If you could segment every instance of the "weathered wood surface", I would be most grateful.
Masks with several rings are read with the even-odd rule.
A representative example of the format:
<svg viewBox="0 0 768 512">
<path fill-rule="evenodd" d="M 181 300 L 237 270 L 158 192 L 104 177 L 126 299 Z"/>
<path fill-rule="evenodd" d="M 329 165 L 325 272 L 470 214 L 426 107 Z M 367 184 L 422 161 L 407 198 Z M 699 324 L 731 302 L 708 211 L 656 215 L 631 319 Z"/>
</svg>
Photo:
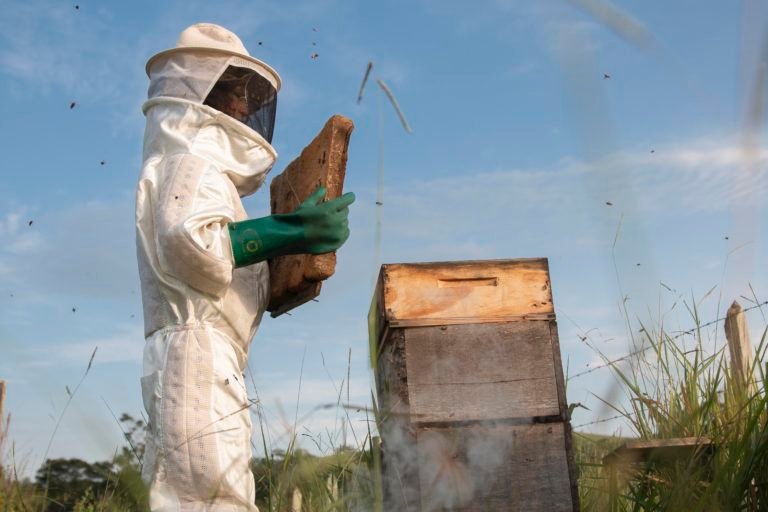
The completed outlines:
<svg viewBox="0 0 768 512">
<path fill-rule="evenodd" d="M 560 417 L 562 412 L 558 398 L 553 357 L 553 349 L 549 322 L 541 321 L 457 325 L 405 329 L 408 391 L 411 421 L 419 423 L 540 417 L 551 416 Z"/>
<path fill-rule="evenodd" d="M 754 354 L 748 332 L 746 316 L 738 302 L 734 301 L 727 312 L 725 323 L 725 331 L 729 346 L 730 356 L 730 369 L 732 381 L 742 390 L 751 395 L 757 392 L 752 371 Z"/>
<path fill-rule="evenodd" d="M 535 318 L 551 318 L 554 314 L 550 286 L 547 259 L 502 260 L 382 265 L 383 298 L 386 321 L 392 326 L 443 325 L 454 323 L 473 323 L 522 319 L 528 316 Z"/>
<path fill-rule="evenodd" d="M 295 487 L 292 492 L 291 499 L 291 512 L 302 512 L 302 505 L 303 497 L 301 492 L 299 488 Z"/>
<path fill-rule="evenodd" d="M 378 426 L 381 438 L 382 489 L 385 511 L 419 512 L 420 508 L 418 469 L 418 461 L 415 456 L 416 452 L 416 437 L 415 430 L 410 420 L 410 412 L 405 351 L 405 334 L 403 329 L 393 329 L 388 333 L 387 341 L 379 355 L 376 376 L 378 403 L 381 420 Z"/>
<path fill-rule="evenodd" d="M 604 457 L 602 462 L 606 465 L 619 464 L 631 464 L 653 460 L 663 462 L 669 462 L 677 460 L 689 460 L 693 452 L 710 449 L 715 446 L 709 437 L 693 437 L 649 440 L 631 441 L 623 444 Z"/>
<path fill-rule="evenodd" d="M 495 511 L 572 511 L 574 507 L 566 455 L 564 427 L 562 423 L 522 425 L 489 424 L 448 428 L 418 428 L 419 484 L 421 491 L 421 510 L 466 512 Z"/>
<path fill-rule="evenodd" d="M 383 347 L 378 360 L 376 379 L 377 391 L 380 397 L 378 405 L 380 409 L 390 414 L 408 415 L 410 407 L 408 392 L 408 381 L 406 363 L 405 332 L 403 329 L 394 329 L 389 332 L 387 342 Z"/>
<path fill-rule="evenodd" d="M 425 510 L 523 510 L 530 511 L 579 510 L 576 466 L 573 459 L 563 372 L 546 259 L 383 265 L 369 316 L 370 339 L 379 401 L 385 510 Z"/>
<path fill-rule="evenodd" d="M 345 176 L 349 139 L 354 126 L 351 119 L 335 114 L 328 120 L 323 128 L 310 144 L 304 148 L 299 157 L 290 163 L 286 169 L 272 181 L 270 188 L 272 214 L 291 213 L 321 185 L 327 189 L 325 200 L 333 199 L 341 195 Z M 270 260 L 270 274 L 271 296 L 268 310 L 275 317 L 317 297 L 320 292 L 322 281 L 334 274 L 336 262 L 335 252 L 321 255 L 298 254 L 278 257 Z"/>
<path fill-rule="evenodd" d="M 573 510 L 578 512 L 580 510 L 578 485 L 579 471 L 575 458 L 573 443 L 572 429 L 570 421 L 570 414 L 568 411 L 568 403 L 566 395 L 566 389 L 559 340 L 557 321 L 553 320 L 549 322 L 552 344 L 552 352 L 554 364 L 556 384 L 560 410 L 564 432 L 564 439 L 568 472 L 570 477 L 570 489 L 574 506 Z"/>
<path fill-rule="evenodd" d="M 656 466 L 670 466 L 678 463 L 682 463 L 687 466 L 694 455 L 699 457 L 698 464 L 703 465 L 711 480 L 711 463 L 715 448 L 715 444 L 707 436 L 695 437 L 632 441 L 625 443 L 603 457 L 603 463 L 608 473 L 608 487 L 609 491 L 608 512 L 619 512 L 619 474 L 628 471 L 647 470 L 648 464 Z"/>
</svg>

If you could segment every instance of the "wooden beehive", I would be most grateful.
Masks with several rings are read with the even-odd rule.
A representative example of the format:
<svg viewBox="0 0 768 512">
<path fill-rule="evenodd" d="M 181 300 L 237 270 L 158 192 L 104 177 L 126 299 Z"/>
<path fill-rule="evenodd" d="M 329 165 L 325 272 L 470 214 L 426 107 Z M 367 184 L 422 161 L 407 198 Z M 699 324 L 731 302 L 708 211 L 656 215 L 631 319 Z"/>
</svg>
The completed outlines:
<svg viewBox="0 0 768 512">
<path fill-rule="evenodd" d="M 575 468 L 571 451 L 571 435 L 547 259 L 528 259 L 383 265 L 369 316 L 370 335 L 381 421 L 383 484 L 386 510 L 477 510 L 564 511 L 579 510 Z"/>
<path fill-rule="evenodd" d="M 337 198 L 342 194 L 350 136 L 354 126 L 351 120 L 341 115 L 333 115 L 315 138 L 302 151 L 299 157 L 292 161 L 282 173 L 273 179 L 270 186 L 271 210 L 273 214 L 291 213 L 321 185 L 326 188 L 326 200 Z M 270 260 L 270 302 L 268 308 L 274 318 L 319 296 L 322 281 L 328 279 L 335 272 L 336 258 L 335 252 L 319 255 L 301 254 L 276 257 Z"/>
</svg>

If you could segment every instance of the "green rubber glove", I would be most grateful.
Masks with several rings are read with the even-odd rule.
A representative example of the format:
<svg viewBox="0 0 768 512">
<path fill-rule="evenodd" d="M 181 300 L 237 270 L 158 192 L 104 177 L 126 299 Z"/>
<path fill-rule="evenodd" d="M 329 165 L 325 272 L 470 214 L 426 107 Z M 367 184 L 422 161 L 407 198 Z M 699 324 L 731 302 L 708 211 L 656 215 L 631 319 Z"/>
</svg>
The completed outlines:
<svg viewBox="0 0 768 512">
<path fill-rule="evenodd" d="M 348 207 L 355 201 L 355 195 L 351 192 L 333 200 L 320 203 L 327 190 L 323 187 L 318 187 L 309 198 L 299 205 L 295 211 L 289 214 L 280 214 L 228 224 L 235 267 L 242 267 L 278 256 L 289 254 L 320 254 L 335 251 L 349 238 L 348 217 Z"/>
</svg>

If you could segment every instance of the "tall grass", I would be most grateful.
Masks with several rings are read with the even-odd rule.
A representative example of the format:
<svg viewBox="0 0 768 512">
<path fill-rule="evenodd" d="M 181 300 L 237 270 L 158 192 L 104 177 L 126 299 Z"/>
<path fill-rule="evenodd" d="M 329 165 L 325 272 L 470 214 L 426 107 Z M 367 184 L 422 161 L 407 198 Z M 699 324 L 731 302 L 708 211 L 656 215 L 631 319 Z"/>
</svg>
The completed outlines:
<svg viewBox="0 0 768 512">
<path fill-rule="evenodd" d="M 39 508 L 29 508 L 39 506 L 42 501 L 39 491 L 29 482 L 19 478 L 19 465 L 17 464 L 15 450 L 8 446 L 9 430 L 11 419 L 11 414 L 4 416 L 0 415 L 0 510 L 4 512 L 14 512 L 18 510 L 39 510 Z"/>
<path fill-rule="evenodd" d="M 334 384 L 337 397 L 336 402 L 318 406 L 300 420 L 297 415 L 292 426 L 285 426 L 285 432 L 288 436 L 287 448 L 283 450 L 274 450 L 269 441 L 269 434 L 264 412 L 258 399 L 253 402 L 259 422 L 257 434 L 260 438 L 262 457 L 253 459 L 251 465 L 257 488 L 257 504 L 262 512 L 303 511 L 380 511 L 381 507 L 379 440 L 372 426 L 376 424 L 377 416 L 376 400 L 372 393 L 372 407 L 350 406 L 349 401 L 349 386 L 351 370 L 351 353 L 350 349 L 346 379 L 337 389 Z M 311 454 L 297 445 L 299 424 L 316 412 L 324 409 L 336 409 L 342 420 L 334 432 L 329 434 L 326 443 L 309 433 L 302 434 L 316 447 L 319 454 Z M 366 411 L 374 417 L 365 423 L 365 432 L 358 434 L 349 413 L 350 409 Z M 347 432 L 355 440 L 356 448 L 347 444 Z M 342 401 L 346 381 L 347 403 Z"/>
<path fill-rule="evenodd" d="M 747 511 L 768 510 L 768 397 L 764 383 L 768 370 L 766 333 L 759 342 L 752 370 L 756 387 L 740 386 L 730 373 L 726 347 L 711 351 L 703 329 L 694 329 L 692 342 L 686 343 L 664 331 L 643 326 L 641 331 L 648 348 L 630 361 L 629 367 L 611 366 L 626 396 L 625 405 L 609 404 L 616 412 L 624 415 L 639 439 L 663 439 L 689 437 L 711 440 L 715 447 L 711 457 L 701 450 L 686 458 L 664 464 L 638 463 L 619 472 L 617 511 Z M 287 447 L 283 450 L 274 449 L 258 399 L 254 400 L 258 421 L 255 432 L 261 442 L 251 466 L 256 480 L 258 506 L 262 512 L 381 511 L 379 442 L 373 425 L 377 417 L 375 399 L 372 395 L 371 420 L 363 432 L 355 432 L 340 386 L 337 401 L 314 409 L 338 408 L 342 421 L 338 429 L 354 432 L 355 447 L 342 442 L 321 443 L 314 439 L 315 454 L 302 449 L 297 441 L 297 427 L 307 418 L 297 418 L 286 431 Z M 127 445 L 113 460 L 103 488 L 87 487 L 68 510 L 94 512 L 146 510 L 146 492 L 138 478 L 141 422 L 128 423 Z M 8 418 L 0 424 L 0 480 L 0 512 L 51 510 L 53 498 L 46 482 L 54 461 L 48 461 L 38 473 L 46 477 L 41 484 L 19 478 L 12 449 L 7 446 Z M 579 487 L 582 510 L 609 510 L 609 488 L 602 457 L 628 439 L 581 433 L 574 433 L 575 456 L 580 467 Z"/>
<path fill-rule="evenodd" d="M 704 450 L 696 450 L 682 460 L 636 464 L 619 472 L 619 497 L 617 510 L 627 511 L 676 510 L 695 511 L 747 511 L 768 510 L 768 397 L 765 386 L 766 337 L 764 332 L 758 346 L 752 372 L 756 386 L 751 389 L 740 384 L 730 371 L 725 347 L 707 354 L 702 328 L 694 329 L 694 345 L 687 347 L 662 329 L 655 332 L 644 326 L 641 330 L 649 347 L 625 369 L 615 364 L 613 370 L 627 394 L 627 407 L 610 406 L 625 416 L 639 439 L 664 439 L 691 437 L 713 442 L 714 450 L 711 456 Z M 616 446 L 616 440 L 581 436 L 579 459 L 582 467 L 580 489 L 584 510 L 609 510 L 606 470 L 601 463 L 602 456 Z"/>
</svg>

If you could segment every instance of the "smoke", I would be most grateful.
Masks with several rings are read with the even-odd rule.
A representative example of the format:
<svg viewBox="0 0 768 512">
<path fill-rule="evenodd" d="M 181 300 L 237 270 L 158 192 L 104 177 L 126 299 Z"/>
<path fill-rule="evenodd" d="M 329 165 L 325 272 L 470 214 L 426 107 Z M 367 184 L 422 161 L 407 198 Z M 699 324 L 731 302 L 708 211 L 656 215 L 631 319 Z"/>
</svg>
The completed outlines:
<svg viewBox="0 0 768 512">
<path fill-rule="evenodd" d="M 382 450 L 385 510 L 424 511 L 452 510 L 478 506 L 482 509 L 496 510 L 507 509 L 514 505 L 522 509 L 551 510 L 571 510 L 573 506 L 565 443 L 565 431 L 563 423 L 512 422 L 506 420 L 451 424 L 440 426 L 413 426 L 404 421 L 386 424 Z"/>
<path fill-rule="evenodd" d="M 378 425 L 382 440 L 382 473 L 385 510 L 414 511 L 462 510 L 467 507 L 496 510 L 507 509 L 514 503 L 522 509 L 567 510 L 573 507 L 565 439 L 566 431 L 558 413 L 549 328 L 545 322 L 542 327 L 475 324 L 392 330 L 385 340 L 377 366 L 377 384 L 382 414 Z"/>
<path fill-rule="evenodd" d="M 474 499 L 490 497 L 498 483 L 498 476 L 503 474 L 502 466 L 505 462 L 505 451 L 497 439 L 488 436 L 483 427 L 479 429 L 471 427 L 460 428 L 453 432 L 449 429 L 420 432 L 418 452 L 422 462 L 421 475 L 423 509 L 428 511 L 455 508 L 469 505 Z"/>
</svg>

